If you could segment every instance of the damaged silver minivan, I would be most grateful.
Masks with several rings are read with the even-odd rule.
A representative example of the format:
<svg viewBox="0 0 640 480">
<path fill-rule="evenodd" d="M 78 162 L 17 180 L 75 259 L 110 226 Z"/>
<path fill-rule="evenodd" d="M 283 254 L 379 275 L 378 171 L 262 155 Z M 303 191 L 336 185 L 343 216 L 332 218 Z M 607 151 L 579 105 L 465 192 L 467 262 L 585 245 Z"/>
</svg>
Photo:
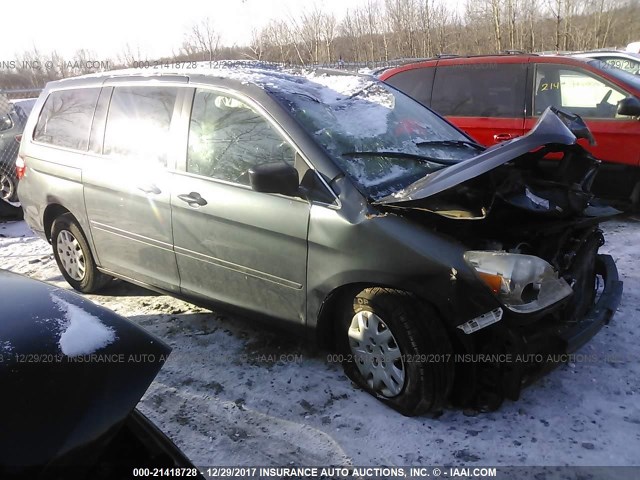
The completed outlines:
<svg viewBox="0 0 640 480">
<path fill-rule="evenodd" d="M 313 331 L 322 344 L 335 348 L 348 376 L 362 388 L 405 415 L 439 412 L 446 404 L 491 410 L 507 398 L 517 399 L 522 387 L 588 341 L 613 315 L 623 292 L 612 257 L 597 253 L 605 240 L 597 224 L 617 211 L 597 204 L 589 190 L 600 163 L 576 143 L 576 138 L 591 136 L 579 117 L 548 109 L 530 134 L 487 149 L 411 98 L 371 77 L 322 72 L 292 72 L 265 65 L 223 64 L 169 72 L 124 70 L 49 83 L 39 99 L 24 133 L 18 164 L 19 192 L 28 225 L 50 242 L 62 274 L 77 291 L 96 292 L 115 277 L 171 295 L 281 321 Z M 563 158 L 551 167 L 539 161 L 552 151 Z"/>
</svg>

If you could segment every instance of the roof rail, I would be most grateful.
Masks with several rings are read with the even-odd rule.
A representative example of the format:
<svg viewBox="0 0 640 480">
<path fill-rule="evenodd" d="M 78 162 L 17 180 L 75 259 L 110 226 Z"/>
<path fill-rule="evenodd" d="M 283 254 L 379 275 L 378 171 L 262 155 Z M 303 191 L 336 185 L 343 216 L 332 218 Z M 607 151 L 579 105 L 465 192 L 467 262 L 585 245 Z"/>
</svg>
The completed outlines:
<svg viewBox="0 0 640 480">
<path fill-rule="evenodd" d="M 0 94 L 9 94 L 7 95 L 14 94 L 37 93 L 39 93 L 42 91 L 42 88 L 29 88 L 27 89 L 0 89 Z"/>
</svg>

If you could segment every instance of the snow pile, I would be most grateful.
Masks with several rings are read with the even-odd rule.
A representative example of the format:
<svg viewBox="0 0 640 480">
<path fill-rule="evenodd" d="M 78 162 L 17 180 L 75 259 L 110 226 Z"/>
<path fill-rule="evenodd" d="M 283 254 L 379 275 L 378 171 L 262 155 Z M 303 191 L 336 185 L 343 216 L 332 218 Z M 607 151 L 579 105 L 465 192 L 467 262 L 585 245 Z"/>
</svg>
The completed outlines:
<svg viewBox="0 0 640 480">
<path fill-rule="evenodd" d="M 91 354 L 97 350 L 105 347 L 114 342 L 116 338 L 114 330 L 102 324 L 98 318 L 71 304 L 51 293 L 51 298 L 65 314 L 64 330 L 60 335 L 59 345 L 63 353 L 68 356 L 72 357 Z"/>
</svg>

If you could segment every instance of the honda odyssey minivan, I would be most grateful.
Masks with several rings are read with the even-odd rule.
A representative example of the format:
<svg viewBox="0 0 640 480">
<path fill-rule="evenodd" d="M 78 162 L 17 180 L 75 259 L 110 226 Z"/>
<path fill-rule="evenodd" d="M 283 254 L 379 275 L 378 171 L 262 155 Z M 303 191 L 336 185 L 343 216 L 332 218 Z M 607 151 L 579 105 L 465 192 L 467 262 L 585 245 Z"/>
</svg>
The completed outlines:
<svg viewBox="0 0 640 480">
<path fill-rule="evenodd" d="M 563 354 L 577 350 L 611 319 L 623 291 L 611 256 L 597 254 L 605 239 L 597 224 L 616 211 L 593 205 L 590 187 L 600 163 L 575 142 L 590 133 L 579 117 L 549 108 L 529 134 L 487 150 L 426 107 L 373 77 L 321 72 L 291 72 L 273 66 L 233 63 L 162 73 L 149 70 L 111 72 L 48 83 L 28 121 L 20 151 L 20 195 L 28 224 L 52 244 L 55 258 L 65 279 L 80 292 L 96 292 L 115 277 L 175 296 L 250 313 L 310 329 L 322 344 L 335 348 L 348 376 L 369 393 L 406 415 L 440 411 L 447 404 L 495 409 L 504 398 L 517 398 L 522 387 L 555 363 L 552 357 L 525 356 L 523 361 L 494 360 L 498 354 Z M 550 150 L 564 157 L 554 169 L 538 169 L 538 163 Z"/>
</svg>

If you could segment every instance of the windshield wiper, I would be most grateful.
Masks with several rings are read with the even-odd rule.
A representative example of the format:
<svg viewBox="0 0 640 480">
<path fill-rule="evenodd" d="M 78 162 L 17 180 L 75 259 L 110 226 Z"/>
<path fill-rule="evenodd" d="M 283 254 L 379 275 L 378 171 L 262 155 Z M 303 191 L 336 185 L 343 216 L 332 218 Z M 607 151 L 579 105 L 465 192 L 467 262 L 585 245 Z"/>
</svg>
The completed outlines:
<svg viewBox="0 0 640 480">
<path fill-rule="evenodd" d="M 447 166 L 458 164 L 460 160 L 450 159 L 445 159 L 425 156 L 402 152 L 378 151 L 354 151 L 352 152 L 346 152 L 341 155 L 344 157 L 373 156 L 386 157 L 404 159 L 408 159 L 424 163 L 435 163 Z"/>
<path fill-rule="evenodd" d="M 424 146 L 438 145 L 449 146 L 460 146 L 471 147 L 477 150 L 484 150 L 485 148 L 478 144 L 470 141 L 462 140 L 434 140 L 430 141 L 426 141 L 418 142 L 415 145 L 419 147 Z"/>
</svg>

